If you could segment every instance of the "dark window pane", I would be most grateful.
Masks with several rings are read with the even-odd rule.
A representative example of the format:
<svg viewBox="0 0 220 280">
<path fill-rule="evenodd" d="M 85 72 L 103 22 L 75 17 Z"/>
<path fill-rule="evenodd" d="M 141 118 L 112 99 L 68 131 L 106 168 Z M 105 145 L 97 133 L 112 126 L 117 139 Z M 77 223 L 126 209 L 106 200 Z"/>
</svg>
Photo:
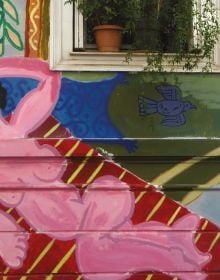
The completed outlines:
<svg viewBox="0 0 220 280">
<path fill-rule="evenodd" d="M 192 0 L 142 0 L 141 3 L 141 14 L 137 24 L 136 31 L 134 32 L 129 31 L 124 32 L 123 41 L 124 48 L 130 48 L 136 50 L 162 51 L 165 52 L 174 52 L 181 48 L 182 50 L 189 51 L 190 43 L 192 36 Z M 86 37 L 86 48 L 95 48 L 95 42 L 92 29 L 93 27 L 93 22 L 93 17 L 86 22 L 86 27 L 85 31 Z M 120 19 L 122 24 L 124 19 Z"/>
</svg>

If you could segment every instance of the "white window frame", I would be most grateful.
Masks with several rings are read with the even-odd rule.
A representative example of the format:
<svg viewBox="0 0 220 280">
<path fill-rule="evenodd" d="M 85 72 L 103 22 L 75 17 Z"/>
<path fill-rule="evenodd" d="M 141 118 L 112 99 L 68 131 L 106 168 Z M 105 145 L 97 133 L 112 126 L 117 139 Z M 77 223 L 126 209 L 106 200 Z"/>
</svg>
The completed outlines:
<svg viewBox="0 0 220 280">
<path fill-rule="evenodd" d="M 132 55 L 132 59 L 128 64 L 125 60 L 126 52 L 112 53 L 106 53 L 89 51 L 83 52 L 77 51 L 73 51 L 73 43 L 75 39 L 73 37 L 73 10 L 69 4 L 64 4 L 66 0 L 51 0 L 50 15 L 50 21 L 49 62 L 51 70 L 64 71 L 135 71 L 133 72 L 144 71 L 146 64 L 146 57 L 144 53 L 136 53 Z M 220 72 L 220 41 L 216 45 L 214 52 L 214 65 L 212 69 L 213 72 Z M 83 32 L 83 25 L 82 27 L 83 18 L 80 14 L 74 24 L 79 27 L 77 32 Z M 77 34 L 78 48 L 83 47 L 83 37 Z M 219 15 L 220 4 L 220 0 L 213 0 Z M 193 70 L 193 72 L 201 72 L 204 63 L 202 61 L 197 69 Z M 180 66 L 175 68 L 175 72 L 182 72 L 181 64 Z M 165 67 L 166 70 L 170 70 L 171 66 L 167 64 Z M 205 0 L 196 0 L 201 2 Z"/>
</svg>

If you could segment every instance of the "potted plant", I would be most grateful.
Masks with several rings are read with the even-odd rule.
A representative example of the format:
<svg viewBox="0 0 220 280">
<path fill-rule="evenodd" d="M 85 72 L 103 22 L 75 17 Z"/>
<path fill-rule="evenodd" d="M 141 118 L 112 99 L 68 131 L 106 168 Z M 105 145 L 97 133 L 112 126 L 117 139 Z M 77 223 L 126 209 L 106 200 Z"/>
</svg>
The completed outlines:
<svg viewBox="0 0 220 280">
<path fill-rule="evenodd" d="M 77 3 L 79 11 L 83 14 L 85 21 L 87 21 L 90 26 L 93 26 L 93 29 L 95 36 L 97 48 L 99 51 L 106 52 L 117 52 L 120 50 L 122 39 L 122 33 L 124 32 L 133 30 L 137 21 L 139 17 L 140 6 L 138 0 L 87 0 L 68 0 L 64 3 Z"/>
<path fill-rule="evenodd" d="M 220 34 L 220 28 L 217 8 L 212 0 L 203 0 L 200 6 L 197 0 L 135 0 L 66 0 L 66 3 L 77 3 L 79 9 L 87 23 L 88 26 L 94 26 L 93 30 L 97 36 L 100 31 L 100 25 L 104 25 L 104 28 L 112 31 L 113 25 L 117 25 L 118 32 L 122 34 L 122 27 L 124 32 L 131 32 L 134 40 L 124 59 L 129 63 L 134 53 L 139 52 L 146 53 L 146 70 L 164 72 L 164 65 L 169 65 L 172 70 L 180 69 L 184 71 L 191 71 L 200 65 L 204 71 L 208 71 L 212 68 L 213 62 L 213 53 Z M 119 51 L 119 47 L 101 47 L 97 39 L 98 49 L 102 51 Z M 101 35 L 102 38 L 108 39 L 110 35 Z M 121 38 L 117 40 L 121 43 Z"/>
</svg>

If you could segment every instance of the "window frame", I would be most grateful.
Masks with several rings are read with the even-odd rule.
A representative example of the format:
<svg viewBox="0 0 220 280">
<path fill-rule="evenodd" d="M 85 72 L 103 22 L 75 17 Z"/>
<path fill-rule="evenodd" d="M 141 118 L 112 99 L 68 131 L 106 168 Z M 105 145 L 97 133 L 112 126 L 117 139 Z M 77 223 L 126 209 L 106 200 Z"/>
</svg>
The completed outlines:
<svg viewBox="0 0 220 280">
<path fill-rule="evenodd" d="M 132 54 L 132 59 L 128 64 L 125 60 L 126 52 L 112 53 L 106 53 L 91 51 L 85 52 L 77 51 L 73 51 L 74 34 L 73 29 L 73 9 L 71 9 L 69 4 L 64 4 L 66 0 L 51 0 L 50 13 L 50 25 L 49 58 L 50 70 L 61 71 L 130 71 L 135 72 L 144 71 L 146 64 L 146 55 L 143 53 L 136 53 Z M 214 64 L 211 72 L 220 72 L 220 41 L 216 45 L 214 52 Z M 82 24 L 82 15 L 78 15 L 79 22 L 75 21 L 75 25 L 78 25 L 79 32 L 82 32 L 80 21 Z M 192 72 L 201 72 L 205 62 L 201 62 L 196 69 L 192 70 Z M 220 9 L 220 0 L 213 0 L 213 1 L 217 8 L 218 14 Z M 77 36 L 79 39 L 79 46 L 83 46 L 83 36 Z M 173 67 L 167 63 L 164 65 L 164 69 L 168 71 Z M 175 68 L 175 72 L 183 72 L 181 65 Z M 167 54 L 167 57 L 171 56 L 173 54 Z M 205 0 L 197 0 L 201 2 Z"/>
</svg>

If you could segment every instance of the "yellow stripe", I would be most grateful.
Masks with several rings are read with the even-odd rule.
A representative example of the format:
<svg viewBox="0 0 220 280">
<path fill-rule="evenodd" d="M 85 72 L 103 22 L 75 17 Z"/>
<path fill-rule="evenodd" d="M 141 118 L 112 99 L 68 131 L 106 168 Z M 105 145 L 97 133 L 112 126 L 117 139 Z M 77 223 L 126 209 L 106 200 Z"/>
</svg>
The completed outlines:
<svg viewBox="0 0 220 280">
<path fill-rule="evenodd" d="M 194 157 L 190 159 L 177 164 L 173 167 L 163 173 L 157 177 L 153 180 L 153 184 L 157 184 L 157 183 L 162 185 L 169 181 L 173 178 L 185 171 L 194 165 L 207 159 L 207 157 L 215 156 L 219 156 L 220 154 L 220 147 L 217 148 L 207 153 L 202 157 Z"/>
<path fill-rule="evenodd" d="M 207 221 L 206 219 L 201 229 L 204 231 L 208 225 L 209 221 L 208 223 L 208 219 Z M 195 240 L 195 244 L 198 242 L 201 237 L 202 233 L 200 233 L 196 236 Z"/>
<path fill-rule="evenodd" d="M 54 275 L 52 274 L 54 274 L 58 273 L 62 266 L 67 262 L 74 252 L 76 247 L 75 243 L 74 246 L 71 247 L 71 248 L 65 255 L 61 260 L 56 266 L 51 273 L 52 275 L 48 276 L 47 275 L 46 280 L 49 280 L 53 279 Z"/>
<path fill-rule="evenodd" d="M 153 278 L 153 274 L 149 274 L 146 278 L 145 280 L 151 280 Z"/>
<path fill-rule="evenodd" d="M 157 203 L 149 214 L 146 219 L 146 221 L 149 221 L 152 217 L 157 211 L 161 206 L 165 200 L 167 198 L 163 195 Z"/>
<path fill-rule="evenodd" d="M 20 217 L 16 222 L 18 224 L 22 222 L 23 218 L 24 217 Z"/>
<path fill-rule="evenodd" d="M 7 275 L 10 270 L 10 268 L 8 266 L 4 271 L 3 275 L 4 273 L 3 280 L 7 280 L 7 278 L 6 273 Z"/>
<path fill-rule="evenodd" d="M 136 205 L 142 198 L 146 193 L 146 191 L 142 191 L 137 197 L 135 200 Z M 144 187 L 145 189 L 149 188 L 149 184 L 148 184 Z"/>
<path fill-rule="evenodd" d="M 80 140 L 78 140 L 73 146 L 65 155 L 67 157 L 71 156 L 75 150 L 76 150 L 80 143 Z"/>
<path fill-rule="evenodd" d="M 94 150 L 92 148 L 86 155 L 87 159 L 86 157 L 83 161 L 79 166 L 73 173 L 70 177 L 67 182 L 67 184 L 71 184 L 71 183 L 75 178 L 81 171 L 84 167 L 86 164 L 88 160 L 88 156 L 89 158 L 93 153 Z"/>
<path fill-rule="evenodd" d="M 89 178 L 86 183 L 89 184 L 97 175 L 101 170 L 105 162 L 103 162 L 105 161 L 101 162 L 94 172 L 93 172 Z"/>
<path fill-rule="evenodd" d="M 220 147 L 215 148 L 214 150 L 212 150 L 206 154 L 204 155 L 207 156 L 219 156 L 220 154 Z"/>
<path fill-rule="evenodd" d="M 195 158 L 197 157 L 190 159 L 179 163 L 174 166 L 171 168 L 167 170 L 155 178 L 152 182 L 152 184 L 158 184 L 163 185 L 167 182 L 174 178 L 175 177 L 188 169 L 197 163 L 198 163 L 204 159 L 202 158 Z"/>
<path fill-rule="evenodd" d="M 192 202 L 199 197 L 202 193 L 202 191 L 197 190 L 197 191 L 195 190 L 190 192 L 186 195 L 185 196 L 182 201 L 183 204 L 186 205 Z M 197 188 L 203 189 L 207 188 L 211 188 L 214 185 L 218 184 L 220 181 L 220 173 L 218 174 L 213 178 L 206 183 L 207 184 L 202 185 L 198 185 Z"/>
<path fill-rule="evenodd" d="M 54 147 L 56 147 L 56 148 L 65 140 L 63 139 L 59 139 L 55 145 Z"/>
<path fill-rule="evenodd" d="M 173 280 L 178 280 L 178 277 L 174 277 Z"/>
<path fill-rule="evenodd" d="M 220 233 L 218 233 L 212 242 L 208 250 L 208 252 L 210 252 L 216 244 L 220 238 Z"/>
<path fill-rule="evenodd" d="M 8 267 L 7 267 L 4 272 L 3 274 L 7 274 L 9 272 L 10 268 Z"/>
<path fill-rule="evenodd" d="M 13 210 L 15 208 L 11 208 L 7 209 L 6 213 L 10 214 Z"/>
<path fill-rule="evenodd" d="M 124 170 L 119 177 L 119 180 L 122 180 L 125 175 L 127 171 L 125 170 Z"/>
<path fill-rule="evenodd" d="M 83 278 L 81 277 L 83 276 L 79 275 L 76 280 L 79 280 Z"/>
<path fill-rule="evenodd" d="M 48 131 L 43 137 L 46 138 L 48 137 L 59 128 L 60 124 L 61 123 L 58 123 Z"/>
<path fill-rule="evenodd" d="M 36 259 L 32 265 L 27 271 L 26 274 L 28 274 L 32 272 L 33 270 L 40 262 L 49 251 L 53 245 L 55 241 L 54 239 L 50 241 L 47 245 L 42 251 Z M 27 278 L 27 276 L 23 276 L 19 279 L 22 280 L 26 280 Z"/>
<path fill-rule="evenodd" d="M 23 219 L 23 217 L 20 217 L 16 222 L 18 225 Z M 4 272 L 4 274 L 7 274 L 9 272 L 10 268 L 8 267 L 7 267 Z M 7 275 L 3 276 L 3 280 L 7 280 L 7 276 L 5 276 Z M 12 209 L 13 211 L 13 208 L 12 208 L 8 209 L 8 210 Z M 8 211 L 7 210 L 7 212 L 8 212 Z"/>
<path fill-rule="evenodd" d="M 194 165 L 204 160 L 208 157 L 212 156 L 216 156 L 220 155 L 220 147 L 217 148 L 207 153 L 202 157 L 195 157 L 177 164 L 164 172 L 155 178 L 151 181 L 151 184 L 157 184 L 162 185 L 166 183 L 175 177 L 188 169 Z M 139 194 L 140 197 L 137 197 L 137 202 L 139 202 L 142 198 L 144 196 L 144 192 Z"/>
<path fill-rule="evenodd" d="M 167 225 L 171 225 L 174 221 L 182 208 L 183 207 L 179 206 L 169 220 L 167 224 Z"/>
</svg>

